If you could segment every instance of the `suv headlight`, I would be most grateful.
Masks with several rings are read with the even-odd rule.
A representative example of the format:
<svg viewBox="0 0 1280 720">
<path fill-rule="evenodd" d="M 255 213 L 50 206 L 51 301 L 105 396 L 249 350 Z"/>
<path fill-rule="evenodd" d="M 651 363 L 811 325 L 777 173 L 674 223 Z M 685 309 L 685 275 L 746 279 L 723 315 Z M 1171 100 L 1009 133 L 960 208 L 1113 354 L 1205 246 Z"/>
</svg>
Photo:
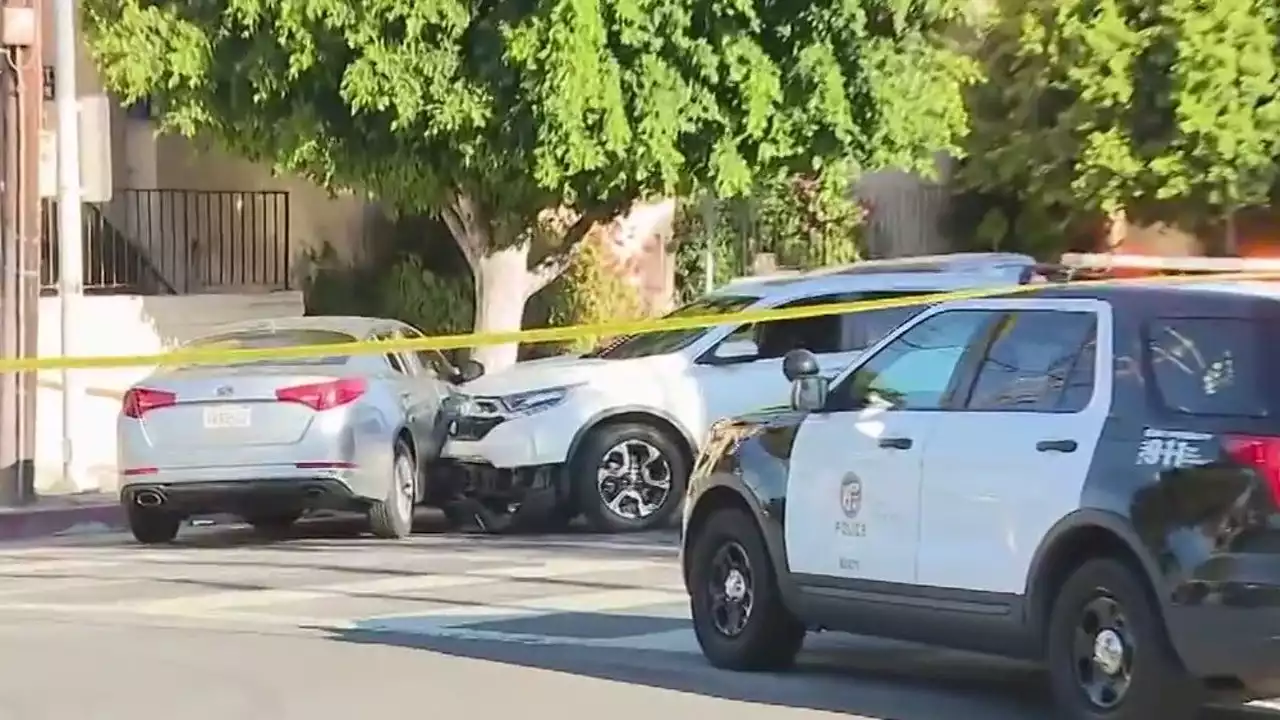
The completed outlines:
<svg viewBox="0 0 1280 720">
<path fill-rule="evenodd" d="M 570 385 L 542 389 L 508 395 L 498 398 L 506 413 L 510 415 L 526 415 L 542 411 L 556 406 L 564 402 L 571 392 L 578 385 Z"/>
</svg>

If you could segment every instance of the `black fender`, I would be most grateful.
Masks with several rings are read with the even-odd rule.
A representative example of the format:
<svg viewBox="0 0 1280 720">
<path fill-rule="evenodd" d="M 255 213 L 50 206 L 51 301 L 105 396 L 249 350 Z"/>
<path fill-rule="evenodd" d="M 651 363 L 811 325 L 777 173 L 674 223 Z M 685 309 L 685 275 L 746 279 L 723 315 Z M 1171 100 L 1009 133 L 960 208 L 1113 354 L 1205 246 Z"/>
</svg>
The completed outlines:
<svg viewBox="0 0 1280 720">
<path fill-rule="evenodd" d="M 1064 578 L 1066 568 L 1061 564 L 1071 559 L 1072 546 L 1083 540 L 1097 541 L 1106 538 L 1106 542 L 1119 545 L 1138 565 L 1149 585 L 1153 589 L 1162 614 L 1169 601 L 1163 574 L 1155 557 L 1128 521 L 1118 513 L 1096 508 L 1081 508 L 1063 517 L 1044 536 L 1032 557 L 1026 581 L 1027 613 L 1027 625 L 1034 633 L 1044 628 L 1051 608 L 1056 584 Z"/>
<path fill-rule="evenodd" d="M 582 424 L 572 439 L 566 455 L 566 464 L 571 463 L 582 443 L 591 432 L 602 423 L 617 417 L 627 415 L 647 415 L 658 419 L 676 430 L 687 451 L 690 464 L 696 459 L 698 446 L 693 435 L 685 425 L 668 412 L 651 406 L 631 405 L 623 405 L 608 408 L 593 415 Z"/>
<path fill-rule="evenodd" d="M 734 503 L 748 509 L 755 520 L 774 567 L 778 586 L 787 604 L 793 607 L 799 593 L 790 573 L 785 544 L 785 520 L 787 489 L 790 471 L 790 452 L 803 415 L 788 413 L 741 419 L 731 426 L 719 428 L 709 445 L 708 453 L 724 450 L 722 455 L 710 461 L 713 466 L 705 473 L 692 478 L 688 496 L 691 507 L 687 508 L 681 543 L 681 568 L 687 583 L 688 571 L 688 542 L 712 510 Z M 739 439 L 721 437 L 740 433 Z"/>
</svg>

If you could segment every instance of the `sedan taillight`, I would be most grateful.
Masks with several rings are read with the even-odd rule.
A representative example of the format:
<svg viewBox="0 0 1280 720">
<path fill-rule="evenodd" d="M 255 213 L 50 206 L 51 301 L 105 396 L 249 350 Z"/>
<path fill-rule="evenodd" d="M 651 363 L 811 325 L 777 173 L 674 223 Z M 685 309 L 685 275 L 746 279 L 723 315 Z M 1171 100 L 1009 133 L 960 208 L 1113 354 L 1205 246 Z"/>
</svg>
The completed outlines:
<svg viewBox="0 0 1280 720">
<path fill-rule="evenodd" d="M 353 402 L 364 394 L 367 388 L 365 381 L 359 378 L 345 378 L 337 380 L 278 389 L 275 394 L 278 401 L 299 403 L 319 412 Z"/>
<path fill-rule="evenodd" d="M 147 411 L 170 406 L 176 404 L 176 393 L 146 388 L 131 388 L 123 395 L 122 406 L 122 414 L 126 417 L 137 419 L 141 418 Z"/>
</svg>

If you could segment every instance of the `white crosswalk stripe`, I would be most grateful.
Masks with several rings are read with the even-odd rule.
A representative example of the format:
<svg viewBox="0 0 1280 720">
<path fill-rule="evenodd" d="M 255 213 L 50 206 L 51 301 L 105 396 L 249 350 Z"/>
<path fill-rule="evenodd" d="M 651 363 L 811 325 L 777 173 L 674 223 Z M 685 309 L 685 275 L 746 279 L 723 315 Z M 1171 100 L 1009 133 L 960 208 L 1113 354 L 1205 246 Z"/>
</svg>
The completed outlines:
<svg viewBox="0 0 1280 720">
<path fill-rule="evenodd" d="M 427 537 L 409 543 L 347 544 L 304 542 L 257 546 L 142 548 L 89 546 L 0 551 L 0 594 L 8 611 L 68 615 L 117 623 L 274 627 L 283 631 L 310 628 L 346 629 L 521 642 L 547 642 L 687 652 L 693 646 L 686 624 L 687 600 L 670 543 L 569 539 L 549 543 L 531 539 L 470 541 Z M 628 626 L 621 630 L 607 626 L 615 620 Z M 662 617 L 648 617 L 654 608 L 662 608 Z"/>
</svg>

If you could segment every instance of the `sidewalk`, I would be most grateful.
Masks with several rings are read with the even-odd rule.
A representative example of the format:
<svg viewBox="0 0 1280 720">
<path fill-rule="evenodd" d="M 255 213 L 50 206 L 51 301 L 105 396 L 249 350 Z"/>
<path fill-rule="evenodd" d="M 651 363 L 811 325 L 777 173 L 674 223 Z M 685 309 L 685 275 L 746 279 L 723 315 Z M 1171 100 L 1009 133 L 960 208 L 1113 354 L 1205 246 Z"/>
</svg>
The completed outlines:
<svg viewBox="0 0 1280 720">
<path fill-rule="evenodd" d="M 0 507 L 0 542 L 55 536 L 74 535 L 122 530 L 126 528 L 124 517 L 115 495 L 106 493 L 84 493 L 71 495 L 60 495 L 41 497 L 34 504 L 18 507 Z"/>
</svg>

